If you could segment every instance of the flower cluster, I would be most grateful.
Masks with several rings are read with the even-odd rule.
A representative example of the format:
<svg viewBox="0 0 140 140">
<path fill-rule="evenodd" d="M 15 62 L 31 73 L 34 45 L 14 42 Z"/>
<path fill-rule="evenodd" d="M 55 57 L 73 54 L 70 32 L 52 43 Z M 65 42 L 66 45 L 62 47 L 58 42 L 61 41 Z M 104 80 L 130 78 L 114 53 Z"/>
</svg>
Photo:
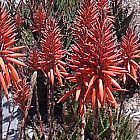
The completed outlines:
<svg viewBox="0 0 140 140">
<path fill-rule="evenodd" d="M 60 71 L 65 72 L 67 72 L 66 71 L 64 67 L 65 63 L 62 60 L 63 56 L 64 58 L 65 50 L 62 50 L 62 45 L 60 31 L 56 22 L 53 18 L 51 18 L 47 20 L 45 31 L 41 32 L 43 33 L 42 41 L 42 53 L 40 53 L 40 59 L 41 57 L 40 66 L 42 69 L 47 75 L 50 78 L 51 84 L 54 84 L 55 76 L 56 75 L 58 80 L 61 85 L 63 85 L 62 78 L 62 74 L 61 76 Z"/>
<path fill-rule="evenodd" d="M 140 46 L 138 42 L 138 38 L 134 30 L 133 30 L 129 28 L 127 31 L 125 36 L 123 36 L 122 41 L 121 47 L 122 49 L 123 65 L 128 71 L 128 73 L 123 74 L 123 80 L 125 84 L 127 78 L 127 74 L 129 76 L 137 82 L 137 74 L 138 68 L 140 71 L 140 67 L 139 65 L 136 61 L 135 62 L 136 58 L 140 58 Z"/>
<path fill-rule="evenodd" d="M 98 107 L 102 107 L 106 104 L 116 107 L 117 105 L 116 101 L 113 95 L 113 91 L 119 91 L 123 90 L 117 82 L 116 77 L 122 74 L 128 72 L 123 68 L 118 65 L 122 62 L 119 58 L 121 55 L 121 53 L 117 46 L 117 40 L 115 34 L 113 30 L 113 17 L 110 16 L 110 11 L 109 7 L 108 0 L 104 0 L 96 1 L 91 0 L 89 1 L 85 1 L 81 7 L 76 18 L 74 22 L 73 33 L 74 39 L 75 39 L 71 54 L 69 55 L 69 59 L 67 59 L 69 68 L 72 70 L 72 73 L 66 73 L 62 72 L 61 74 L 65 76 L 67 80 L 71 81 L 76 83 L 76 87 L 65 94 L 63 96 L 58 102 L 62 102 L 66 100 L 70 95 L 74 95 L 75 99 L 79 101 L 79 110 L 82 117 L 85 111 L 84 106 L 89 103 L 92 105 L 93 111 L 97 103 Z"/>
<path fill-rule="evenodd" d="M 12 20 L 9 13 L 6 9 L 2 3 L 0 5 L 0 81 L 3 88 L 7 97 L 8 97 L 8 88 L 11 84 L 11 82 L 16 83 L 18 83 L 20 80 L 19 76 L 15 67 L 20 66 L 25 66 L 25 64 L 18 58 L 23 57 L 24 57 L 27 55 L 17 52 L 24 48 L 26 47 L 24 46 L 14 46 L 16 40 L 15 39 L 16 34 L 15 33 L 15 29 L 16 31 L 15 25 Z"/>
</svg>

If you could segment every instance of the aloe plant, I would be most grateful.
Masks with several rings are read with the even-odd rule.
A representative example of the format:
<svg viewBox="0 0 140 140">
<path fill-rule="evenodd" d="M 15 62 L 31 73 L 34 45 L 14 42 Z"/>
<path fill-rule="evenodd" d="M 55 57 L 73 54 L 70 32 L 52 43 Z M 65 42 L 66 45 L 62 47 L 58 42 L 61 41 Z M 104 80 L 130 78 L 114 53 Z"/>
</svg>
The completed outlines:
<svg viewBox="0 0 140 140">
<path fill-rule="evenodd" d="M 50 133 L 51 133 L 53 126 L 53 119 L 52 117 L 54 113 L 53 114 L 54 104 L 53 106 L 54 98 L 54 86 L 56 78 L 61 86 L 63 85 L 62 76 L 60 72 L 66 72 L 65 68 L 65 64 L 62 60 L 63 56 L 64 58 L 65 50 L 62 50 L 62 46 L 60 32 L 59 28 L 55 19 L 51 18 L 47 20 L 45 31 L 43 32 L 42 43 L 42 52 L 40 56 L 41 57 L 41 61 L 39 61 L 41 68 L 46 74 L 46 75 L 50 82 L 50 89 L 48 95 L 48 99 L 51 99 L 48 101 L 49 107 L 49 123 Z"/>
<path fill-rule="evenodd" d="M 16 86 L 21 80 L 19 75 L 16 69 L 17 66 L 26 66 L 19 58 L 25 57 L 27 55 L 19 52 L 19 51 L 26 47 L 24 46 L 15 46 L 16 38 L 15 40 L 16 35 L 15 32 L 16 28 L 14 23 L 9 13 L 5 7 L 3 3 L 0 3 L 0 49 L 1 47 L 0 53 L 1 51 L 0 59 L 0 63 L 1 67 L 0 70 L 0 75 L 1 89 L 3 89 L 7 99 L 9 98 L 8 91 L 9 87 L 14 86 Z M 0 102 L 0 106 L 1 110 L 0 117 L 0 139 L 2 139 L 2 95 L 1 93 Z"/>
<path fill-rule="evenodd" d="M 72 47 L 72 53 L 69 55 L 71 59 L 67 59 L 69 68 L 74 72 L 72 74 L 66 73 L 61 73 L 70 81 L 76 83 L 76 87 L 65 94 L 59 101 L 60 102 L 67 100 L 65 99 L 71 95 L 74 95 L 76 100 L 79 102 L 79 111 L 82 118 L 86 111 L 84 106 L 90 103 L 92 105 L 92 109 L 95 111 L 95 115 L 94 132 L 93 139 L 98 139 L 97 135 L 97 131 L 98 125 L 97 127 L 98 117 L 98 109 L 106 104 L 116 107 L 117 105 L 116 101 L 112 93 L 114 91 L 123 91 L 119 84 L 115 81 L 114 77 L 127 72 L 125 68 L 119 66 L 120 60 L 116 58 L 121 56 L 119 49 L 117 52 L 117 41 L 115 36 L 115 32 L 113 32 L 113 26 L 112 22 L 114 17 L 111 17 L 111 11 L 107 0 L 105 1 L 100 0 L 99 2 L 93 1 L 85 1 L 81 7 L 77 16 L 74 23 L 73 31 L 73 35 L 75 39 L 74 45 Z"/>
</svg>

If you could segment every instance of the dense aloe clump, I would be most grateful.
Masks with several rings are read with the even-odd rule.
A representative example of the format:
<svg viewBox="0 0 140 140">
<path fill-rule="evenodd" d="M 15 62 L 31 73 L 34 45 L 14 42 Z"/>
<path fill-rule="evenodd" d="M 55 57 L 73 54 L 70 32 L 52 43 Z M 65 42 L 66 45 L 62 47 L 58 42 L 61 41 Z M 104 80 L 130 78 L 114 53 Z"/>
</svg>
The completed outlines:
<svg viewBox="0 0 140 140">
<path fill-rule="evenodd" d="M 126 140 L 135 138 L 135 133 L 138 126 L 133 127 L 132 118 L 123 114 L 123 107 L 125 96 L 129 90 L 127 87 L 130 79 L 137 85 L 139 84 L 138 72 L 140 68 L 138 61 L 140 57 L 140 51 L 139 40 L 135 28 L 130 24 L 135 10 L 128 15 L 127 8 L 122 7 L 121 1 L 97 0 L 85 0 L 81 1 L 77 0 L 26 0 L 24 1 L 8 0 L 0 5 L 0 45 L 1 49 L 0 58 L 0 72 L 1 92 L 7 99 L 10 104 L 9 108 L 13 107 L 13 110 L 9 109 L 11 114 L 7 129 L 6 136 L 2 138 L 2 132 L 1 130 L 1 139 L 6 139 L 11 138 L 9 134 L 15 107 L 16 105 L 20 110 L 21 120 L 19 121 L 17 133 L 17 139 L 47 139 L 51 140 L 56 139 L 81 139 L 106 140 L 111 139 Z M 0 125 L 2 131 L 2 116 L 1 112 Z M 2 97 L 0 99 L 1 111 L 2 112 Z M 31 134 L 27 133 L 31 130 Z"/>
</svg>

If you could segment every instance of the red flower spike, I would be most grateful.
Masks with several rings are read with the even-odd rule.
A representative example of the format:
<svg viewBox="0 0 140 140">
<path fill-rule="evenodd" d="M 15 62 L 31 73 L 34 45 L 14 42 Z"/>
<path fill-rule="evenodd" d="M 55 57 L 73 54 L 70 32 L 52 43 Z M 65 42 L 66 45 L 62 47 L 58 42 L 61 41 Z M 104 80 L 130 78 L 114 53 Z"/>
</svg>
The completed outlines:
<svg viewBox="0 0 140 140">
<path fill-rule="evenodd" d="M 16 104 L 18 104 L 22 111 L 24 112 L 26 110 L 26 106 L 28 98 L 30 94 L 30 87 L 28 83 L 27 84 L 26 79 L 21 80 L 17 85 L 16 83 L 15 88 L 13 92 L 14 96 L 14 100 Z"/>
<path fill-rule="evenodd" d="M 112 30 L 113 30 L 113 19 L 110 15 L 110 10 L 108 0 L 102 0 L 96 1 L 90 0 L 92 1 L 85 1 L 80 9 L 76 18 L 74 22 L 73 33 L 75 40 L 74 44 L 72 47 L 72 52 L 69 56 L 69 59 L 67 59 L 69 68 L 72 70 L 72 74 L 62 73 L 65 77 L 71 81 L 76 83 L 78 90 L 78 97 L 77 94 L 77 90 L 72 92 L 76 97 L 77 100 L 78 98 L 80 113 L 82 117 L 84 110 L 84 105 L 90 103 L 93 109 L 93 111 L 97 101 L 97 103 L 99 108 L 104 106 L 106 104 L 110 104 L 115 107 L 117 106 L 112 92 L 113 87 L 115 87 L 114 90 L 117 91 L 122 90 L 119 84 L 115 81 L 114 77 L 127 72 L 125 68 L 119 67 L 120 60 L 117 58 L 121 56 L 121 52 L 117 50 L 117 40 L 115 34 Z M 72 94 L 64 94 L 63 98 L 67 98 Z M 68 92 L 71 93 L 71 91 Z"/>
<path fill-rule="evenodd" d="M 39 63 L 40 63 L 40 66 L 45 73 L 49 76 L 52 85 L 53 84 L 54 84 L 55 75 L 56 76 L 60 84 L 63 85 L 62 81 L 62 77 L 61 72 L 66 72 L 65 68 L 64 68 L 66 64 L 62 61 L 63 56 L 64 58 L 65 50 L 62 50 L 62 46 L 61 39 L 60 31 L 56 22 L 53 18 L 51 18 L 47 20 L 46 27 L 44 32 L 41 33 L 43 33 L 42 44 L 42 53 L 40 54 L 41 60 Z"/>
<path fill-rule="evenodd" d="M 127 31 L 125 36 L 123 37 L 122 42 L 122 56 L 124 61 L 123 64 L 127 70 L 128 70 L 129 74 L 127 74 L 129 76 L 137 82 L 137 72 L 139 68 L 140 70 L 140 68 L 139 64 L 135 61 L 135 59 L 140 58 L 140 49 L 139 51 L 140 46 L 138 42 L 138 38 L 135 32 L 130 27 Z M 124 79 L 123 80 L 125 84 L 126 78 L 126 74 L 125 74 L 123 75 Z"/>
<path fill-rule="evenodd" d="M 15 16 L 15 20 L 16 26 L 17 28 L 21 28 L 20 27 L 24 22 L 24 20 L 19 10 Z"/>
<path fill-rule="evenodd" d="M 7 97 L 8 97 L 8 89 L 11 84 L 11 79 L 14 82 L 18 82 L 19 80 L 19 78 L 16 69 L 14 68 L 14 64 L 18 66 L 24 66 L 26 65 L 17 58 L 21 57 L 23 57 L 26 55 L 16 52 L 20 50 L 25 47 L 22 46 L 18 47 L 14 47 L 15 41 L 15 35 L 16 37 L 15 30 L 16 30 L 15 25 L 11 19 L 9 13 L 4 6 L 0 3 L 0 23 L 0 71 L 1 83 Z"/>
<path fill-rule="evenodd" d="M 37 49 L 33 49 L 33 51 L 31 51 L 28 59 L 28 64 L 27 65 L 32 68 L 32 69 L 36 71 L 38 69 L 40 69 L 40 65 L 42 65 L 38 62 L 42 59 L 40 59 L 40 55 Z"/>
<path fill-rule="evenodd" d="M 45 27 L 46 13 L 42 5 L 42 4 L 38 6 L 37 12 L 33 15 L 34 21 L 34 31 L 38 31 L 41 32 L 44 27 Z"/>
<path fill-rule="evenodd" d="M 96 21 L 97 13 L 97 9 L 96 5 L 95 7 L 96 3 L 95 1 L 90 1 L 92 0 L 87 1 L 85 0 L 81 7 L 81 8 L 78 12 L 78 16 L 77 14 L 76 19 L 74 23 L 76 25 L 75 27 L 80 29 L 80 30 L 82 29 L 81 26 L 83 27 L 87 27 L 89 30 L 95 22 Z M 78 32 L 79 31 L 74 29 L 76 28 L 72 29 L 77 32 L 74 32 L 77 34 Z"/>
</svg>

